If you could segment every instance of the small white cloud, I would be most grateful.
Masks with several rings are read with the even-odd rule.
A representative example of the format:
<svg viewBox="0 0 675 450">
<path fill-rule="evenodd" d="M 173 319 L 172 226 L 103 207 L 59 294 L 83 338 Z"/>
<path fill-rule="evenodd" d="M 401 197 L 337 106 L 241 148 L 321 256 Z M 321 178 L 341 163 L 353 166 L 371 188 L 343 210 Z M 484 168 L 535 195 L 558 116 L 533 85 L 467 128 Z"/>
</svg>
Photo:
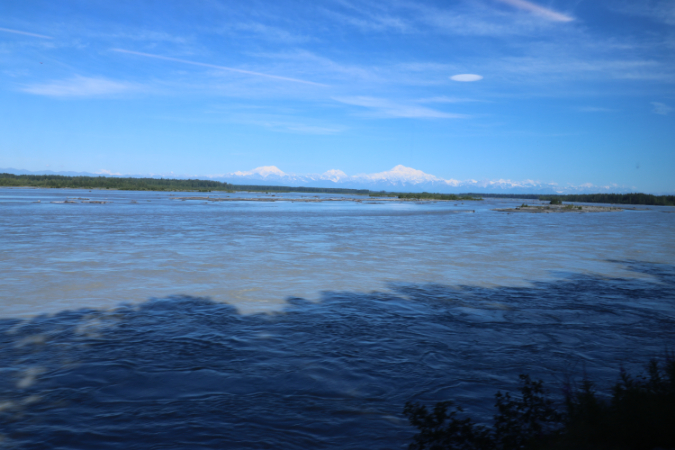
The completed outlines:
<svg viewBox="0 0 675 450">
<path fill-rule="evenodd" d="M 137 89 L 137 86 L 131 83 L 114 81 L 102 78 L 95 78 L 76 76 L 67 80 L 55 81 L 27 86 L 20 90 L 31 94 L 58 97 L 80 97 L 101 96 L 122 93 Z"/>
<path fill-rule="evenodd" d="M 102 169 L 95 173 L 100 175 L 117 176 L 121 176 L 122 174 L 118 172 L 113 172 L 109 170 L 103 169 Z"/>
<path fill-rule="evenodd" d="M 664 104 L 665 103 L 655 102 L 651 102 L 654 108 L 653 108 L 652 112 L 656 114 L 662 115 L 666 115 L 673 111 L 673 108 Z"/>
<path fill-rule="evenodd" d="M 483 76 L 475 74 L 458 74 L 450 77 L 450 79 L 454 81 L 465 82 L 473 82 L 478 81 L 483 79 Z"/>
</svg>

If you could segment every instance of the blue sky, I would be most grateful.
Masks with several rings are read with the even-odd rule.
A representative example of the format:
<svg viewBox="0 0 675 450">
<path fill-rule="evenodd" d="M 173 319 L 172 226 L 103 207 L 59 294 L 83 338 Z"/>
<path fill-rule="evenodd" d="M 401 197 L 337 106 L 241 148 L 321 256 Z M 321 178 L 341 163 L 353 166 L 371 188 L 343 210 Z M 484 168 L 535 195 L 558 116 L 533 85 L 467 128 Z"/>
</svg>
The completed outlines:
<svg viewBox="0 0 675 450">
<path fill-rule="evenodd" d="M 571 0 L 371 1 L 331 0 L 308 2 L 279 0 L 217 1 L 9 1 L 0 3 L 0 167 L 34 170 L 210 175 L 273 165 L 289 173 L 306 174 L 338 169 L 351 175 L 384 171 L 400 164 L 448 179 L 528 179 L 565 184 L 618 185 L 648 192 L 675 193 L 675 1 Z"/>
</svg>

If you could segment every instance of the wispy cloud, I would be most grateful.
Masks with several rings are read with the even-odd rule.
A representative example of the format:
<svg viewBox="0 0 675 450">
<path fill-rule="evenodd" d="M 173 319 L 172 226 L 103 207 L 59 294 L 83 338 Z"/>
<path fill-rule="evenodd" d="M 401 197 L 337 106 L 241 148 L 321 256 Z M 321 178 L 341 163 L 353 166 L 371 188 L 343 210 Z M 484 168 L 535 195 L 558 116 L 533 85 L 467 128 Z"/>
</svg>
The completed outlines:
<svg viewBox="0 0 675 450">
<path fill-rule="evenodd" d="M 219 32 L 223 34 L 245 34 L 248 38 L 252 37 L 256 37 L 276 42 L 281 42 L 295 44 L 310 41 L 311 39 L 308 35 L 298 34 L 279 27 L 269 25 L 258 22 L 240 22 L 227 27 Z"/>
<path fill-rule="evenodd" d="M 325 135 L 331 135 L 339 133 L 344 130 L 341 128 L 335 128 L 316 126 L 309 125 L 298 123 L 284 123 L 279 125 L 290 132 L 302 134 Z"/>
<path fill-rule="evenodd" d="M 582 112 L 587 112 L 591 113 L 598 112 L 602 113 L 617 112 L 617 110 L 609 108 L 602 107 L 584 106 L 586 107 L 581 107 L 577 109 Z"/>
<path fill-rule="evenodd" d="M 103 78 L 95 78 L 76 76 L 70 79 L 36 84 L 23 87 L 21 90 L 28 93 L 39 95 L 57 97 L 91 97 L 111 95 L 137 90 L 139 87 L 133 83 L 114 81 Z"/>
<path fill-rule="evenodd" d="M 537 81 L 549 82 L 570 79 L 581 79 L 648 80 L 673 81 L 673 67 L 658 60 L 640 59 L 623 59 L 600 56 L 590 53 L 588 59 L 583 59 L 559 48 L 560 53 L 553 58 L 541 51 L 533 52 L 532 56 L 520 57 L 506 57 L 491 66 L 492 70 L 502 74 L 502 77 L 521 82 L 525 80 L 532 82 Z M 590 56 L 596 56 L 595 60 L 590 60 Z M 549 50 L 556 49 L 554 45 Z"/>
<path fill-rule="evenodd" d="M 624 0 L 620 1 L 612 2 L 611 7 L 614 11 L 630 15 L 635 15 L 647 17 L 655 21 L 665 23 L 671 25 L 675 25 L 675 3 L 671 0 L 647 0 L 639 2 L 628 2 Z"/>
<path fill-rule="evenodd" d="M 4 28 L 0 28 L 0 31 L 17 34 L 24 35 L 45 39 L 53 39 L 52 37 L 39 34 L 33 33 L 17 30 Z"/>
<path fill-rule="evenodd" d="M 111 50 L 116 52 L 157 59 L 204 67 L 235 72 L 250 75 L 286 81 L 311 85 L 326 87 L 327 85 L 310 81 L 287 77 L 263 73 L 245 70 L 223 66 L 186 60 L 158 55 L 139 52 L 115 48 Z"/>
<path fill-rule="evenodd" d="M 377 68 L 342 63 L 306 50 L 293 50 L 293 51 L 254 53 L 254 56 L 275 60 L 279 63 L 284 64 L 297 70 L 303 72 L 321 73 L 323 77 L 330 79 L 339 79 L 353 81 L 383 83 L 385 78 L 378 73 Z"/>
<path fill-rule="evenodd" d="M 160 42 L 165 42 L 180 45 L 188 43 L 188 39 L 184 37 L 160 31 L 142 30 L 127 30 L 127 31 L 105 34 L 107 33 L 91 33 L 92 36 L 101 38 L 130 40 L 135 41 Z"/>
<path fill-rule="evenodd" d="M 528 11 L 548 20 L 560 22 L 569 22 L 574 20 L 574 18 L 570 16 L 551 10 L 525 0 L 496 0 L 505 3 L 517 8 Z"/>
<path fill-rule="evenodd" d="M 455 103 L 476 102 L 480 102 L 483 100 L 479 100 L 467 98 L 461 98 L 442 96 L 436 96 L 438 97 L 433 97 L 418 99 L 417 102 L 422 103 Z"/>
<path fill-rule="evenodd" d="M 263 118 L 253 116 L 249 117 L 241 117 L 233 118 L 232 121 L 238 123 L 263 127 L 276 132 L 309 135 L 332 135 L 340 133 L 346 130 L 342 127 L 336 126 L 326 126 L 309 124 L 298 121 L 291 117 L 290 120 L 285 118 Z"/>
<path fill-rule="evenodd" d="M 344 132 L 347 128 L 337 123 L 306 115 L 302 115 L 302 111 L 284 106 L 277 107 L 228 102 L 221 105 L 213 105 L 205 111 L 205 115 L 200 117 L 192 113 L 187 117 L 174 117 L 168 119 L 191 122 L 226 123 L 234 123 L 249 126 L 262 127 L 270 131 L 277 132 L 310 135 L 332 135 Z"/>
<path fill-rule="evenodd" d="M 652 112 L 656 114 L 662 115 L 666 115 L 673 111 L 673 108 L 663 103 L 657 102 L 651 102 L 653 108 Z"/>
<path fill-rule="evenodd" d="M 324 14 L 333 19 L 343 24 L 353 26 L 364 31 L 371 31 L 382 32 L 391 30 L 401 32 L 412 31 L 412 25 L 400 17 L 385 15 L 363 10 L 363 9 L 352 8 L 359 16 L 352 15 L 340 12 L 334 10 L 324 9 Z"/>
<path fill-rule="evenodd" d="M 436 118 L 451 119 L 468 118 L 468 115 L 460 114 L 448 113 L 417 105 L 401 104 L 385 99 L 359 96 L 357 97 L 334 97 L 335 100 L 341 103 L 368 108 L 374 111 L 376 116 L 380 117 L 401 118 Z"/>
<path fill-rule="evenodd" d="M 325 16 L 340 25 L 340 32 L 346 27 L 354 27 L 366 32 L 414 34 L 434 34 L 439 32 L 454 35 L 496 36 L 521 35 L 548 28 L 547 22 L 567 22 L 575 19 L 566 15 L 523 0 L 493 0 L 453 2 L 435 6 L 432 2 L 401 0 L 390 2 L 353 2 L 349 0 L 332 0 L 332 5 L 321 9 Z M 524 9 L 534 14 L 527 15 L 507 12 L 500 8 L 488 7 L 493 1 L 503 1 L 519 9 Z M 547 20 L 539 20 L 540 16 Z"/>
<path fill-rule="evenodd" d="M 453 6 L 438 7 L 418 2 L 412 2 L 406 3 L 406 13 L 413 18 L 417 30 L 423 33 L 435 32 L 452 35 L 475 36 L 507 36 L 530 35 L 550 28 L 550 24 L 561 21 L 547 20 L 539 20 L 539 16 L 518 14 L 514 11 L 505 11 L 501 8 L 487 7 L 493 0 L 486 1 L 474 1 L 458 2 Z"/>
</svg>

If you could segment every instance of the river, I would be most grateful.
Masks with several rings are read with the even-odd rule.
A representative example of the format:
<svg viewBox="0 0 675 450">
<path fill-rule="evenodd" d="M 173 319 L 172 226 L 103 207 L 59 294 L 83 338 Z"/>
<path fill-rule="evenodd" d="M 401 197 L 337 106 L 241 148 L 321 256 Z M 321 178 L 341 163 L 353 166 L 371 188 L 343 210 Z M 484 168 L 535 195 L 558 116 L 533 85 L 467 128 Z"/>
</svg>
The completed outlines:
<svg viewBox="0 0 675 450">
<path fill-rule="evenodd" d="M 519 206 L 522 201 L 494 199 L 472 202 L 378 202 L 358 196 L 363 201 L 281 202 L 218 202 L 175 199 L 192 193 L 0 188 L 0 370 L 0 430 L 7 448 L 109 448 L 374 449 L 405 448 L 413 433 L 401 411 L 406 401 L 456 400 L 478 421 L 489 421 L 495 391 L 516 389 L 519 372 L 543 379 L 554 398 L 559 398 L 563 382 L 584 375 L 612 383 L 622 367 L 637 373 L 650 358 L 662 356 L 675 342 L 675 208 L 657 207 L 606 213 L 509 214 L 492 209 Z M 209 193 L 210 197 L 297 198 L 328 200 L 336 195 Z"/>
</svg>

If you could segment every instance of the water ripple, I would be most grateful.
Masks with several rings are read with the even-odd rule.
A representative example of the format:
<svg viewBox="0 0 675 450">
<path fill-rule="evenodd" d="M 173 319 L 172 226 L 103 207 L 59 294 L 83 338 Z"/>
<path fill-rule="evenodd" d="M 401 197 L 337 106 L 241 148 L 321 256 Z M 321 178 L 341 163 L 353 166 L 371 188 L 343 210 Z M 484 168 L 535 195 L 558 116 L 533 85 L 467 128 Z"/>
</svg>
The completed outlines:
<svg viewBox="0 0 675 450">
<path fill-rule="evenodd" d="M 290 297 L 282 311 L 270 314 L 241 315 L 233 306 L 198 297 L 174 296 L 108 310 L 75 310 L 23 320 L 0 320 L 0 366 L 4 375 L 0 380 L 0 431 L 14 448 L 113 448 L 274 448 L 295 449 L 318 448 L 403 448 L 412 434 L 401 413 L 404 402 L 414 399 L 430 402 L 451 398 L 461 401 L 475 418 L 488 419 L 495 390 L 514 390 L 517 373 L 528 372 L 547 381 L 556 396 L 564 375 L 583 373 L 613 382 L 621 365 L 632 370 L 675 344 L 675 268 L 671 265 L 616 261 L 635 272 L 652 275 L 650 279 L 571 276 L 562 280 L 537 282 L 531 287 L 446 286 L 438 284 L 394 283 L 389 293 L 325 292 L 318 303 Z"/>
</svg>

